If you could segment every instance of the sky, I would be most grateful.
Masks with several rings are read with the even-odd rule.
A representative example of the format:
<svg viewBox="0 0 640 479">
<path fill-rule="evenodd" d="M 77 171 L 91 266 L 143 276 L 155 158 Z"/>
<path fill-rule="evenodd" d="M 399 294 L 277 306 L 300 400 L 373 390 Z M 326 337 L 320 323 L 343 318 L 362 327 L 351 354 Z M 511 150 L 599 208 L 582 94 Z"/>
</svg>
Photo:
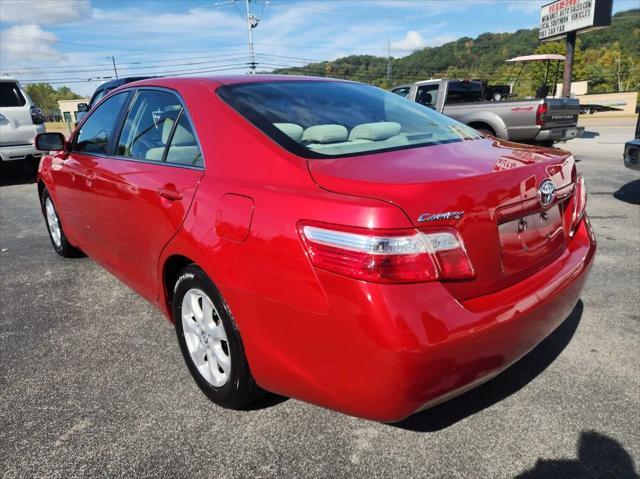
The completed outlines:
<svg viewBox="0 0 640 479">
<path fill-rule="evenodd" d="M 246 72 L 249 54 L 244 0 L 0 0 L 0 73 L 17 78 L 22 82 L 47 81 L 57 87 L 65 85 L 80 94 L 89 96 L 99 84 L 114 76 L 113 55 L 120 77 L 157 74 L 206 75 Z M 332 59 L 353 54 L 387 55 L 389 45 L 392 57 L 400 57 L 427 46 L 437 46 L 464 36 L 474 37 L 485 32 L 507 32 L 538 26 L 540 6 L 550 0 L 251 0 L 251 9 L 261 20 L 253 31 L 258 68 L 262 71 Z M 638 0 L 614 0 L 614 12 L 638 7 Z"/>
</svg>

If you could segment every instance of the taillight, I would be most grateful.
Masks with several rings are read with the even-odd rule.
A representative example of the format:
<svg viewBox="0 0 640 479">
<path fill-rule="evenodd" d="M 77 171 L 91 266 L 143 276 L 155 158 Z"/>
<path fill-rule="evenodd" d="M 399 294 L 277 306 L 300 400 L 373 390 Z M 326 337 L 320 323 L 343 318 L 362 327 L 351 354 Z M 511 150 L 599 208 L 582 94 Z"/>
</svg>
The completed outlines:
<svg viewBox="0 0 640 479">
<path fill-rule="evenodd" d="M 547 104 L 544 102 L 540 104 L 539 104 L 536 111 L 536 125 L 543 126 L 544 124 L 544 115 L 548 112 L 548 108 Z"/>
<path fill-rule="evenodd" d="M 587 191 L 585 179 L 582 175 L 579 175 L 576 180 L 573 202 L 573 210 L 570 234 L 572 235 L 583 217 L 586 209 L 587 195 Z"/>
<path fill-rule="evenodd" d="M 45 119 L 40 108 L 33 106 L 31 107 L 30 108 L 30 112 L 33 124 L 43 124 Z"/>
<path fill-rule="evenodd" d="M 444 230 L 425 233 L 414 229 L 402 230 L 370 230 L 322 224 L 321 225 L 301 223 L 299 229 L 301 238 L 311 261 L 316 267 L 361 280 L 380 283 L 404 283 L 473 278 L 475 273 L 464 248 L 462 241 L 455 230 Z"/>
</svg>

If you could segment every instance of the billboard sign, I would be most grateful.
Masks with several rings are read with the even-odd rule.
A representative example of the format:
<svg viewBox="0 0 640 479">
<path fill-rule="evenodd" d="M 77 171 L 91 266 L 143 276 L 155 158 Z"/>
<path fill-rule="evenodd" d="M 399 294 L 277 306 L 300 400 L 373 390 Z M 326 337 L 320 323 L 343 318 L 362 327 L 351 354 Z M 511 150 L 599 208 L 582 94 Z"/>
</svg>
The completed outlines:
<svg viewBox="0 0 640 479">
<path fill-rule="evenodd" d="M 542 7 L 541 12 L 539 38 L 541 40 L 554 40 L 564 36 L 570 32 L 588 30 L 610 26 L 612 17 L 612 0 L 557 0 Z"/>
</svg>

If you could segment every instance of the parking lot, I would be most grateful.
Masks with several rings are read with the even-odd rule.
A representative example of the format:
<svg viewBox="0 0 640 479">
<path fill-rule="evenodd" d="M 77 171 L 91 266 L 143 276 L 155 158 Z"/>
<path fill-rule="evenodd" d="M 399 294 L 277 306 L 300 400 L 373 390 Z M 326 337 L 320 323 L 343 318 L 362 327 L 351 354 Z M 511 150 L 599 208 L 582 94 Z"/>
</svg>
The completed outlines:
<svg viewBox="0 0 640 479">
<path fill-rule="evenodd" d="M 586 176 L 590 194 L 587 208 L 599 241 L 596 262 L 580 302 L 562 325 L 536 349 L 494 380 L 453 400 L 392 425 L 361 420 L 287 398 L 268 396 L 248 411 L 228 411 L 211 404 L 197 388 L 183 363 L 173 329 L 161 314 L 90 259 L 63 260 L 52 250 L 40 212 L 32 173 L 27 165 L 0 165 L 0 478 L 36 477 L 341 477 L 352 475 L 361 477 L 568 478 L 637 478 L 640 458 L 640 323 L 640 174 L 624 168 L 621 155 L 625 141 L 633 137 L 635 120 L 587 120 L 585 136 L 565 145 L 576 155 L 580 172 Z"/>
</svg>

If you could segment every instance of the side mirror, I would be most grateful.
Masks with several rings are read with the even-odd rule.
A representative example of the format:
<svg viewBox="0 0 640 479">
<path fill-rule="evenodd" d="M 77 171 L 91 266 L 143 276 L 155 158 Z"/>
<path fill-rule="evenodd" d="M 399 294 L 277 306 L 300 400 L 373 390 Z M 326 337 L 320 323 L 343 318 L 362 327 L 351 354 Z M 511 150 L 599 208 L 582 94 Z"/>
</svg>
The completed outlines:
<svg viewBox="0 0 640 479">
<path fill-rule="evenodd" d="M 35 139 L 35 146 L 37 150 L 42 151 L 61 151 L 65 149 L 66 143 L 65 137 L 60 133 L 54 132 L 46 133 L 38 134 Z"/>
<path fill-rule="evenodd" d="M 77 106 L 77 111 L 80 112 L 88 112 L 89 110 L 88 104 L 84 103 L 79 103 Z"/>
</svg>

